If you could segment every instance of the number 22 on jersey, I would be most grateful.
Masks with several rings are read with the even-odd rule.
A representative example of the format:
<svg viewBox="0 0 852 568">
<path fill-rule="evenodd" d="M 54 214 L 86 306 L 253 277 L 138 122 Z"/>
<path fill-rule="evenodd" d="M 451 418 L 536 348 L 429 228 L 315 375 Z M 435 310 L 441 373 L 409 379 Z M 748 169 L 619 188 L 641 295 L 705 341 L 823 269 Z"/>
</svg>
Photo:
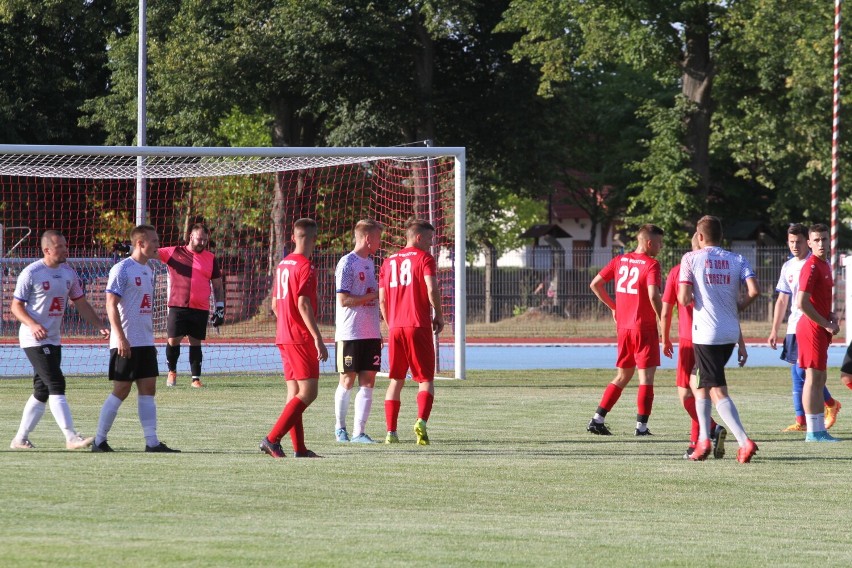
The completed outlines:
<svg viewBox="0 0 852 568">
<path fill-rule="evenodd" d="M 636 267 L 620 266 L 618 270 L 618 277 L 616 285 L 616 292 L 635 295 L 638 294 L 637 284 L 639 277 L 639 269 Z"/>
</svg>

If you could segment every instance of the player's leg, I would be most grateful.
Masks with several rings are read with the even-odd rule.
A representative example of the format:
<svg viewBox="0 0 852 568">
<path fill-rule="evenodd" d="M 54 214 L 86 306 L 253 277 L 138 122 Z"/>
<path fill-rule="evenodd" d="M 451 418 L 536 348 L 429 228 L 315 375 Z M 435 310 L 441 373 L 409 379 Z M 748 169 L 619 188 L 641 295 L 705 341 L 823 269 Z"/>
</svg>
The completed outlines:
<svg viewBox="0 0 852 568">
<path fill-rule="evenodd" d="M 387 432 L 385 442 L 386 444 L 397 443 L 399 442 L 397 431 L 398 425 L 398 419 L 401 406 L 401 393 L 405 383 L 405 379 L 395 379 L 391 378 L 385 396 L 385 410 L 386 428 Z"/>
<path fill-rule="evenodd" d="M 827 355 L 831 337 L 819 330 L 815 334 L 811 328 L 806 328 L 812 333 L 799 333 L 799 365 L 806 369 L 802 400 L 805 413 L 807 430 L 806 441 L 821 441 L 832 442 L 837 440 L 828 433 L 825 426 L 824 403 L 824 389 L 827 377 Z M 800 330 L 807 326 L 800 326 Z"/>
<path fill-rule="evenodd" d="M 837 416 L 842 407 L 841 403 L 832 396 L 827 386 L 825 386 L 823 390 L 823 396 L 825 403 L 824 410 L 826 430 L 832 428 L 836 422 Z"/>
<path fill-rule="evenodd" d="M 93 436 L 86 438 L 79 435 L 74 427 L 73 419 L 66 397 L 66 381 L 61 369 L 61 346 L 45 346 L 43 353 L 43 362 L 45 366 L 41 371 L 42 380 L 47 386 L 49 394 L 48 405 L 55 420 L 65 436 L 67 449 L 79 449 L 90 446 L 94 440 Z"/>
<path fill-rule="evenodd" d="M 727 428 L 735 437 L 739 445 L 737 456 L 737 460 L 742 463 L 748 463 L 758 450 L 757 445 L 748 437 L 743 426 L 736 406 L 731 398 L 729 397 L 726 385 L 720 384 L 720 386 L 711 389 L 711 397 L 712 397 L 720 417 L 725 424 Z"/>
<path fill-rule="evenodd" d="M 319 364 L 317 351 L 313 343 L 295 345 L 280 345 L 288 387 L 288 400 L 281 414 L 261 446 L 261 450 L 275 457 L 283 457 L 283 453 L 276 455 L 275 450 L 281 451 L 280 441 L 289 431 L 296 457 L 318 457 L 312 452 L 306 449 L 304 442 L 304 434 L 302 426 L 302 415 L 309 405 L 316 399 L 318 392 Z"/>
<path fill-rule="evenodd" d="M 407 346 L 408 357 L 411 365 L 412 379 L 419 384 L 417 399 L 417 418 L 414 427 L 418 445 L 429 445 L 429 439 L 427 431 L 427 423 L 431 415 L 434 399 L 435 353 L 431 328 L 414 328 L 411 334 Z"/>
<path fill-rule="evenodd" d="M 634 357 L 634 348 L 629 330 L 617 330 L 618 340 L 616 367 L 617 371 L 616 376 L 606 387 L 595 413 L 587 426 L 587 432 L 599 435 L 612 435 L 604 422 L 607 414 L 619 400 L 624 388 L 629 382 L 635 371 L 636 363 Z"/>
<path fill-rule="evenodd" d="M 177 374 L 177 366 L 180 355 L 181 349 L 180 345 L 183 338 L 186 334 L 181 332 L 180 327 L 182 327 L 181 316 L 182 310 L 178 308 L 169 307 L 167 317 L 167 335 L 166 356 L 168 372 L 166 386 L 171 387 L 176 386 Z"/>
<path fill-rule="evenodd" d="M 358 443 L 374 443 L 366 431 L 366 424 L 371 412 L 376 373 L 381 369 L 381 358 L 382 342 L 381 338 L 360 340 L 357 354 L 359 390 L 355 397 L 354 410 L 354 424 L 352 441 Z"/>
<path fill-rule="evenodd" d="M 409 366 L 408 354 L 405 346 L 406 339 L 402 329 L 397 328 L 389 329 L 388 344 L 389 366 L 389 384 L 385 396 L 385 414 L 387 434 L 385 440 L 386 444 L 399 442 L 397 431 L 399 414 L 401 406 L 401 393 L 405 383 L 405 379 Z"/>
<path fill-rule="evenodd" d="M 850 343 L 846 351 L 841 367 L 841 381 L 847 388 L 852 389 L 852 343 Z"/>
<path fill-rule="evenodd" d="M 100 411 L 96 436 L 92 448 L 92 452 L 113 452 L 107 441 L 108 435 L 120 407 L 129 394 L 133 385 L 131 360 L 118 356 L 117 349 L 110 349 L 109 376 L 113 386 L 112 392 L 108 395 Z"/>
<path fill-rule="evenodd" d="M 206 338 L 208 320 L 209 312 L 206 310 L 188 309 L 185 317 L 186 321 L 186 333 L 189 344 L 189 359 L 191 374 L 191 387 L 196 388 L 201 388 L 204 386 L 201 380 L 203 355 L 202 350 L 202 343 Z"/>
<path fill-rule="evenodd" d="M 335 437 L 338 442 L 347 442 L 351 439 L 346 428 L 346 419 L 353 385 L 357 374 L 355 369 L 354 350 L 354 341 L 336 341 L 336 365 L 339 376 L 339 381 L 334 397 L 335 419 Z"/>
<path fill-rule="evenodd" d="M 790 369 L 792 385 L 792 399 L 795 416 L 795 422 L 783 430 L 786 432 L 797 432 L 806 431 L 805 411 L 802 400 L 805 381 L 805 370 L 794 363 Z"/>
<path fill-rule="evenodd" d="M 351 440 L 346 428 L 346 419 L 352 390 L 356 376 L 355 372 L 350 373 L 341 373 L 334 399 L 336 424 L 335 422 L 335 437 L 338 442 L 347 442 Z"/>
<path fill-rule="evenodd" d="M 634 358 L 638 368 L 639 384 L 637 392 L 637 419 L 635 436 L 647 436 L 652 434 L 647 426 L 648 420 L 652 411 L 654 396 L 654 380 L 656 368 L 660 365 L 660 355 L 659 338 L 655 326 L 653 330 L 635 330 L 633 334 Z"/>
<path fill-rule="evenodd" d="M 628 384 L 635 372 L 635 367 L 629 368 L 618 368 L 616 376 L 607 386 L 603 394 L 599 404 L 591 420 L 587 426 L 587 431 L 599 435 L 611 435 L 611 433 L 605 424 L 605 417 L 618 401 L 623 391 L 624 387 Z"/>
<path fill-rule="evenodd" d="M 354 406 L 354 420 L 352 441 L 358 443 L 373 443 L 373 441 L 366 432 L 366 424 L 369 418 L 371 411 L 374 387 L 375 383 L 376 371 L 369 370 L 358 372 L 359 390 L 355 397 Z"/>
<path fill-rule="evenodd" d="M 29 435 L 36 427 L 44 414 L 49 396 L 49 389 L 41 375 L 46 366 L 42 346 L 24 348 L 25 354 L 32 364 L 34 372 L 33 379 L 33 393 L 28 399 L 24 407 L 20 424 L 17 432 L 10 444 L 10 449 L 32 449 L 34 446 L 29 439 Z"/>
</svg>

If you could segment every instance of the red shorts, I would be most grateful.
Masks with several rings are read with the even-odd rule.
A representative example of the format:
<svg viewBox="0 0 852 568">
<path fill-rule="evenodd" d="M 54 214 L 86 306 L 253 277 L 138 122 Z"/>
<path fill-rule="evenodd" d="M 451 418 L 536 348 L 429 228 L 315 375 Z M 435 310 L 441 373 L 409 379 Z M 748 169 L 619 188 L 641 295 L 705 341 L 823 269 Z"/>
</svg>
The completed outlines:
<svg viewBox="0 0 852 568">
<path fill-rule="evenodd" d="M 831 334 L 823 328 L 817 327 L 808 320 L 807 317 L 803 317 L 797 326 L 796 332 L 796 336 L 798 347 L 798 366 L 804 369 L 809 368 L 822 371 L 827 370 L 828 349 L 831 342 Z"/>
<path fill-rule="evenodd" d="M 690 376 L 695 367 L 696 359 L 693 345 L 691 341 L 679 341 L 678 346 L 678 353 L 676 377 L 676 386 L 690 389 Z"/>
<path fill-rule="evenodd" d="M 318 353 L 314 343 L 306 343 L 302 344 L 277 344 L 282 359 L 284 375 L 287 381 L 319 378 L 319 364 Z"/>
<path fill-rule="evenodd" d="M 405 379 L 407 371 L 410 367 L 413 380 L 417 382 L 430 382 L 434 380 L 435 368 L 435 353 L 431 328 L 415 327 L 390 328 L 388 342 L 389 368 L 389 379 Z"/>
<path fill-rule="evenodd" d="M 619 329 L 617 333 L 618 341 L 618 351 L 616 367 L 624 369 L 635 368 L 645 369 L 660 366 L 660 355 L 659 336 L 656 328 L 652 329 Z"/>
</svg>

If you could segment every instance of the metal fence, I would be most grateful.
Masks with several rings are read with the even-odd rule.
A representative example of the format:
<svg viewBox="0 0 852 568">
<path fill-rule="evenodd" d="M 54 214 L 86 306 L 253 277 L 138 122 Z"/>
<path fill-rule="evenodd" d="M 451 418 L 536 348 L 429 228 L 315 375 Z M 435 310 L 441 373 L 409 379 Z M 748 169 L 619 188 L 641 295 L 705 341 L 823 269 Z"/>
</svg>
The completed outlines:
<svg viewBox="0 0 852 568">
<path fill-rule="evenodd" d="M 507 335 L 537 337 L 575 335 L 597 336 L 610 331 L 611 313 L 590 291 L 589 284 L 593 278 L 613 257 L 613 253 L 589 253 L 587 261 L 579 263 L 583 268 L 563 268 L 495 267 L 487 278 L 485 267 L 467 267 L 467 315 L 470 326 L 468 336 L 488 335 L 491 329 L 495 335 Z M 767 332 L 772 320 L 776 295 L 775 288 L 782 264 L 790 257 L 786 246 L 766 247 L 742 246 L 732 249 L 747 257 L 756 273 L 762 295 L 750 305 L 740 317 L 745 326 L 751 323 L 765 325 Z M 690 249 L 665 249 L 657 259 L 661 262 L 664 280 L 673 265 L 679 263 L 682 255 Z M 527 251 L 523 255 L 541 255 L 533 262 L 525 259 L 526 264 L 538 267 L 559 265 L 549 261 L 553 254 L 565 254 L 545 247 Z M 837 313 L 843 316 L 845 281 L 840 270 L 836 282 Z M 485 289 L 487 279 L 491 283 L 490 290 Z M 611 282 L 608 289 L 613 294 Z"/>
</svg>

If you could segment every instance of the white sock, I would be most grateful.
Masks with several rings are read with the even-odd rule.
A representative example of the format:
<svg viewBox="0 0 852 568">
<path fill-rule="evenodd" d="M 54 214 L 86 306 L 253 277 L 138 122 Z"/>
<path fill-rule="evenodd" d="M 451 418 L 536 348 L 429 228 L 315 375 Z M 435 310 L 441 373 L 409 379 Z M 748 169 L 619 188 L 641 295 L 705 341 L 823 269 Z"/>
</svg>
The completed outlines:
<svg viewBox="0 0 852 568">
<path fill-rule="evenodd" d="M 371 409 L 373 396 L 373 388 L 361 386 L 355 398 L 354 407 L 355 411 L 354 416 L 354 424 L 353 435 L 356 437 L 364 433 L 367 421 L 369 417 Z"/>
<path fill-rule="evenodd" d="M 595 423 L 602 424 L 605 422 L 605 417 L 596 412 L 593 417 L 593 420 Z"/>
<path fill-rule="evenodd" d="M 807 432 L 817 432 L 826 431 L 824 417 L 824 413 L 820 413 L 818 414 L 806 414 Z"/>
<path fill-rule="evenodd" d="M 708 398 L 701 398 L 695 397 L 696 411 L 698 418 L 700 430 L 699 437 L 699 441 L 710 439 L 709 427 L 711 422 L 712 401 Z"/>
<path fill-rule="evenodd" d="M 123 401 L 111 393 L 104 402 L 100 413 L 96 435 L 95 444 L 98 445 L 107 440 L 108 434 L 113 424 L 119 409 Z"/>
<path fill-rule="evenodd" d="M 350 400 L 351 390 L 348 390 L 339 383 L 334 396 L 335 405 L 336 429 L 342 428 L 346 429 L 346 419 Z"/>
<path fill-rule="evenodd" d="M 44 414 L 46 406 L 45 403 L 38 401 L 32 394 L 25 404 L 19 429 L 15 437 L 16 440 L 21 441 L 28 439 L 29 434 L 33 431 Z"/>
<path fill-rule="evenodd" d="M 154 396 L 150 395 L 138 395 L 138 410 L 139 418 L 143 431 L 147 446 L 152 447 L 158 446 L 160 442 L 157 436 L 157 410 Z"/>
<path fill-rule="evenodd" d="M 48 402 L 51 412 L 55 420 L 64 433 L 67 441 L 70 441 L 78 435 L 74 427 L 70 409 L 65 395 L 49 395 Z"/>
<path fill-rule="evenodd" d="M 748 438 L 740 420 L 738 412 L 734 403 L 729 397 L 727 397 L 717 402 L 716 407 L 721 419 L 724 421 L 727 428 L 735 437 L 742 448 Z"/>
</svg>

